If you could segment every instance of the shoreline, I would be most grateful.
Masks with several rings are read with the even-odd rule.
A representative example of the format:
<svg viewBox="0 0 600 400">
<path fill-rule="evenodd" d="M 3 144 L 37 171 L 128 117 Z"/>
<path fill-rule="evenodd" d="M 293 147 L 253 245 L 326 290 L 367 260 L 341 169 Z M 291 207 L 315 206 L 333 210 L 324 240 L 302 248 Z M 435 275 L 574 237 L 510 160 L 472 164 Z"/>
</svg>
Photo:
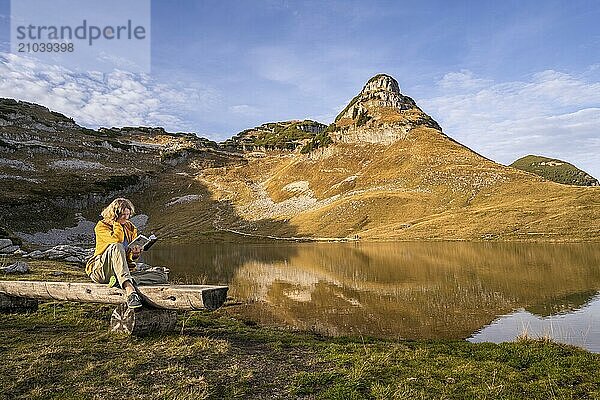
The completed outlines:
<svg viewBox="0 0 600 400">
<path fill-rule="evenodd" d="M 593 238 L 574 237 L 567 239 L 563 238 L 559 239 L 551 237 L 559 233 L 531 232 L 520 234 L 519 237 L 503 238 L 493 234 L 488 237 L 467 238 L 421 237 L 403 238 L 391 237 L 387 238 L 353 235 L 345 237 L 281 236 L 256 234 L 233 229 L 218 228 L 214 230 L 202 231 L 193 236 L 170 236 L 160 237 L 160 242 L 168 244 L 205 244 L 218 243 L 241 244 L 266 243 L 404 243 L 436 243 L 440 242 L 457 243 L 536 243 L 559 244 L 587 244 L 600 243 L 600 235 Z M 66 243 L 78 246 L 93 247 L 94 234 L 93 229 L 95 222 L 79 217 L 77 225 L 69 227 L 51 229 L 45 232 L 14 232 L 13 236 L 22 241 L 24 247 L 39 248 L 48 248 Z M 133 217 L 140 231 L 144 230 L 153 231 L 147 228 L 149 217 L 144 214 L 139 214 Z M 157 232 L 165 227 L 159 227 Z"/>
<path fill-rule="evenodd" d="M 3 322 L 0 326 L 0 353 L 4 361 L 0 366 L 0 397 L 50 399 L 60 392 L 61 398 L 265 398 L 298 399 L 369 398 L 378 399 L 401 398 L 583 398 L 600 396 L 600 355 L 575 347 L 542 340 L 527 339 L 510 343 L 471 343 L 464 340 L 400 340 L 345 336 L 328 337 L 313 333 L 261 326 L 238 315 L 229 306 L 212 312 L 200 311 L 180 313 L 175 332 L 139 338 L 108 333 L 108 322 L 113 308 L 106 305 L 65 302 L 43 302 L 37 312 L 29 314 L 2 314 Z M 31 262 L 32 273 L 21 275 L 0 275 L 0 279 L 81 281 L 84 276 L 80 268 L 68 263 L 40 260 Z"/>
</svg>

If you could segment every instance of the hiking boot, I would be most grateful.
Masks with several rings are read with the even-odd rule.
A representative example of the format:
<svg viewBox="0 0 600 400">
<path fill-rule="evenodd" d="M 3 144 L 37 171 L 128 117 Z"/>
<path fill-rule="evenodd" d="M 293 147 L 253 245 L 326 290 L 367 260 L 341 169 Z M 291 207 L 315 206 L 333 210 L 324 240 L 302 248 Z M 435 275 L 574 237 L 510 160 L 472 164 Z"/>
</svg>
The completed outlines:
<svg viewBox="0 0 600 400">
<path fill-rule="evenodd" d="M 140 296 L 135 292 L 134 292 L 127 296 L 127 298 L 126 303 L 128 308 L 133 309 L 137 308 L 142 307 L 142 304 Z"/>
</svg>

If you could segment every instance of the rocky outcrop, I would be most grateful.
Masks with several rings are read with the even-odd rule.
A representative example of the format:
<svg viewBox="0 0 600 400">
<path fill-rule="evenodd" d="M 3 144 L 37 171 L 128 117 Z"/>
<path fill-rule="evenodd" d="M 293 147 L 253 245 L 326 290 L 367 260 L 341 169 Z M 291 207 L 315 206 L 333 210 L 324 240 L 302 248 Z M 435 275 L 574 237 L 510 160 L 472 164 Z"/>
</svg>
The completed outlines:
<svg viewBox="0 0 600 400">
<path fill-rule="evenodd" d="M 330 133 L 330 135 L 334 142 L 345 143 L 367 143 L 387 145 L 391 144 L 399 140 L 406 139 L 412 126 L 409 124 L 402 126 L 387 124 L 381 126 L 371 127 L 357 127 L 353 125 L 350 126 L 346 129 Z"/>
<path fill-rule="evenodd" d="M 78 246 L 66 245 L 58 245 L 46 250 L 37 250 L 27 253 L 25 251 L 21 250 L 19 245 L 10 239 L 0 239 L 0 255 L 8 255 L 21 256 L 25 258 L 38 259 L 63 260 L 64 261 L 85 264 L 86 260 L 93 255 L 93 248 L 83 248 Z M 11 273 L 16 271 L 7 271 Z"/>
<path fill-rule="evenodd" d="M 361 92 L 337 117 L 336 121 L 346 118 L 354 120 L 362 113 L 368 113 L 377 107 L 383 107 L 392 108 L 400 110 L 408 110 L 417 106 L 414 100 L 407 96 L 402 95 L 397 81 L 389 75 L 379 74 L 372 78 L 366 83 Z"/>
<path fill-rule="evenodd" d="M 67 245 L 59 245 L 44 251 L 40 250 L 36 250 L 30 253 L 22 255 L 26 258 L 39 259 L 62 260 L 68 262 L 73 262 L 83 264 L 93 255 L 93 249 L 91 248 L 87 249 L 75 246 Z"/>
<path fill-rule="evenodd" d="M 336 142 L 357 143 L 376 143 L 388 145 L 398 140 L 406 139 L 410 130 L 419 127 L 427 127 L 441 131 L 439 125 L 429 116 L 420 110 L 413 99 L 401 93 L 398 83 L 393 77 L 383 74 L 378 74 L 369 80 L 360 92 L 335 119 L 335 123 L 329 129 L 331 138 Z"/>
<path fill-rule="evenodd" d="M 49 132 L 54 132 L 65 129 L 83 129 L 75 123 L 73 119 L 56 112 L 51 111 L 46 107 L 36 104 L 4 98 L 0 98 L 0 126 L 18 126 L 27 128 L 33 130 Z"/>
<path fill-rule="evenodd" d="M 13 242 L 11 239 L 5 238 L 4 239 L 0 239 L 0 254 L 13 254 L 18 251 L 20 250 L 20 248 L 18 244 Z"/>
<path fill-rule="evenodd" d="M 244 130 L 220 144 L 223 148 L 232 151 L 254 151 L 277 150 L 287 150 L 292 151 L 304 145 L 326 130 L 327 126 L 316 121 L 308 120 L 292 120 L 290 121 L 274 122 L 266 123 L 254 128 Z"/>
<path fill-rule="evenodd" d="M 23 274 L 29 272 L 29 267 L 28 263 L 22 261 L 18 261 L 9 265 L 1 266 L 0 267 L 0 271 L 7 274 L 19 273 Z"/>
<path fill-rule="evenodd" d="M 365 112 L 368 113 L 373 111 L 377 107 L 383 107 L 392 108 L 400 110 L 408 110 L 417 106 L 414 100 L 407 96 L 402 95 L 397 81 L 393 77 L 383 74 L 378 74 L 369 80 L 365 85 L 359 95 L 355 97 L 341 113 L 336 118 L 336 122 L 343 119 L 356 119 L 358 115 Z"/>
</svg>

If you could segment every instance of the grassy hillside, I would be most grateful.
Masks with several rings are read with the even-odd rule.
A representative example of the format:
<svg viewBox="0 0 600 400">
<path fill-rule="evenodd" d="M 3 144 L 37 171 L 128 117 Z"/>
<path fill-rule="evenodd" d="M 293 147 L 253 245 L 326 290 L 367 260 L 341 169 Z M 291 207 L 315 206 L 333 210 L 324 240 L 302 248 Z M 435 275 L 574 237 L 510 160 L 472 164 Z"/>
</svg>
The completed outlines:
<svg viewBox="0 0 600 400">
<path fill-rule="evenodd" d="M 571 164 L 561 160 L 549 158 L 541 156 L 529 155 L 514 161 L 510 166 L 525 171 L 536 174 L 554 182 L 570 185 L 585 186 L 599 186 L 598 180 Z"/>
<path fill-rule="evenodd" d="M 563 186 L 487 160 L 432 128 L 417 128 L 410 131 L 409 136 L 390 145 L 339 143 L 307 155 L 275 156 L 251 160 L 243 168 L 223 170 L 205 169 L 197 177 L 218 200 L 228 199 L 242 221 L 247 221 L 245 232 L 286 236 L 293 235 L 319 237 L 352 237 L 358 234 L 362 239 L 384 240 L 448 239 L 453 240 L 598 240 L 598 232 L 594 222 L 600 215 L 600 188 Z M 266 226 L 277 231 L 266 231 Z"/>
</svg>

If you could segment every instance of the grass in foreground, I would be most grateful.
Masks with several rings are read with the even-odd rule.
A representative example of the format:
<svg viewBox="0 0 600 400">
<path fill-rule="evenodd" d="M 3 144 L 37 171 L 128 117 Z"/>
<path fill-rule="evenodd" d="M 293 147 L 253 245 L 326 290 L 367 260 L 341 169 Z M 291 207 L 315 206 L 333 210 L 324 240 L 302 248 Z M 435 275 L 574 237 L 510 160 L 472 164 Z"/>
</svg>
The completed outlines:
<svg viewBox="0 0 600 400">
<path fill-rule="evenodd" d="M 190 312 L 180 314 L 176 333 L 140 338 L 114 335 L 107 332 L 112 306 L 49 302 L 41 304 L 38 312 L 30 314 L 0 314 L 0 397 L 9 399 L 122 398 L 197 399 L 210 398 L 403 399 L 435 398 L 440 399 L 555 399 L 600 397 L 600 356 L 570 346 L 534 341 L 500 344 L 473 344 L 462 341 L 388 341 L 358 338 L 325 338 L 318 335 L 259 327 L 235 317 L 235 307 L 227 307 L 216 312 Z M 58 269 L 74 279 L 81 274 L 76 267 L 50 262 L 36 262 L 28 278 L 52 277 L 51 272 Z"/>
</svg>

